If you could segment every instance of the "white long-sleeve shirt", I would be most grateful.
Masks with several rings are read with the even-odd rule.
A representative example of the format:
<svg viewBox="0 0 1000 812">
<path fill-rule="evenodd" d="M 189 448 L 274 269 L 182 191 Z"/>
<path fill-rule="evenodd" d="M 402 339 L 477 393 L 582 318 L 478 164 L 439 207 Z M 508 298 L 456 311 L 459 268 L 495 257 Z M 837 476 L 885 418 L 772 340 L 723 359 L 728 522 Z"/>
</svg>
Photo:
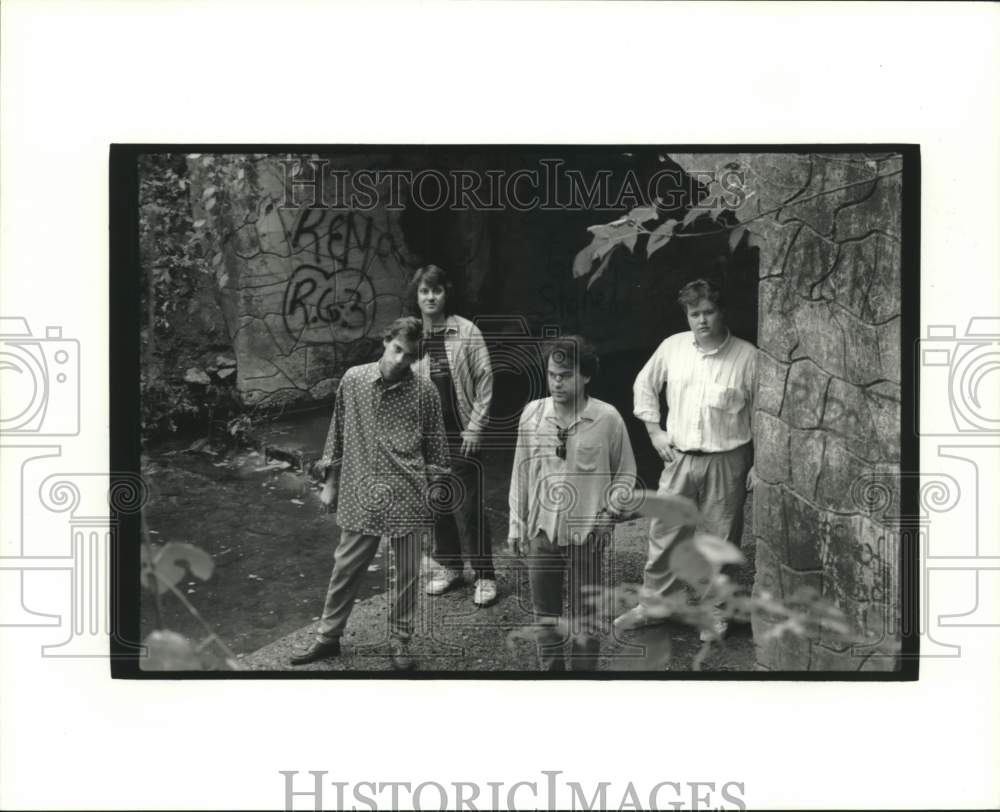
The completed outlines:
<svg viewBox="0 0 1000 812">
<path fill-rule="evenodd" d="M 683 451 L 715 452 L 731 450 L 752 441 L 752 419 L 756 377 L 757 348 L 751 344 L 730 334 L 716 350 L 704 351 L 699 348 L 691 331 L 671 335 L 662 342 L 639 373 L 633 387 L 635 416 L 644 422 L 660 422 L 659 393 L 666 383 L 668 412 L 666 427 L 673 445 Z"/>
</svg>

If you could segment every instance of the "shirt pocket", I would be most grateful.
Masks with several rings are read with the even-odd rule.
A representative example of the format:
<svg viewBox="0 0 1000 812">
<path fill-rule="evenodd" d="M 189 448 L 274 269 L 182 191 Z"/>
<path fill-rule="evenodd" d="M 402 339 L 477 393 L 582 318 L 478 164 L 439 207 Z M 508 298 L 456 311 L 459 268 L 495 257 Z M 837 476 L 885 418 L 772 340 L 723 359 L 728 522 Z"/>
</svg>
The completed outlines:
<svg viewBox="0 0 1000 812">
<path fill-rule="evenodd" d="M 738 413 L 746 404 L 746 397 L 740 389 L 717 383 L 708 383 L 706 390 L 706 403 L 711 408 L 723 412 L 733 414 Z"/>
<path fill-rule="evenodd" d="M 601 447 L 597 445 L 581 444 L 575 448 L 575 466 L 577 470 L 584 472 L 593 472 L 597 470 L 600 457 Z"/>
</svg>

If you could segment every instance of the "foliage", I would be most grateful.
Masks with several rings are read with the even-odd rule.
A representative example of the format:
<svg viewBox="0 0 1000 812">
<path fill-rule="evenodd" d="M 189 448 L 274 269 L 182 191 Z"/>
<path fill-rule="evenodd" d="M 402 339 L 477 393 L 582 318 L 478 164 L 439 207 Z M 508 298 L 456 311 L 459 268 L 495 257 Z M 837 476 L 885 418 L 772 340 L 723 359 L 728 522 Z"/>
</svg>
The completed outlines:
<svg viewBox="0 0 1000 812">
<path fill-rule="evenodd" d="M 653 206 L 641 206 L 631 209 L 628 214 L 609 223 L 590 226 L 588 230 L 592 236 L 591 242 L 577 253 L 573 263 L 573 275 L 577 278 L 589 276 L 588 288 L 605 272 L 615 251 L 621 247 L 633 253 L 642 238 L 645 245 L 645 254 L 647 259 L 675 239 L 709 233 L 729 232 L 729 245 L 732 252 L 745 240 L 749 246 L 759 245 L 757 237 L 744 225 L 738 224 L 732 211 L 724 205 L 725 193 L 714 179 L 701 194 L 697 203 L 691 206 L 681 221 L 668 215 L 661 198 L 656 199 Z"/>
<path fill-rule="evenodd" d="M 862 638 L 852 632 L 843 613 L 832 603 L 807 586 L 782 600 L 766 592 L 749 595 L 721 571 L 723 566 L 744 563 L 743 554 L 735 545 L 711 534 L 694 529 L 697 511 L 692 501 L 676 495 L 668 495 L 675 524 L 692 526 L 692 531 L 674 544 L 669 553 L 668 567 L 687 588 L 662 596 L 644 595 L 639 585 L 629 584 L 591 590 L 590 600 L 607 613 L 609 620 L 631 609 L 642 597 L 645 612 L 654 622 L 643 636 L 644 653 L 640 656 L 618 656 L 613 670 L 660 671 L 670 668 L 672 652 L 669 632 L 657 624 L 668 619 L 695 628 L 702 636 L 702 645 L 694 659 L 692 670 L 699 671 L 713 646 L 724 647 L 724 638 L 717 633 L 718 620 L 747 622 L 755 615 L 774 625 L 764 634 L 767 639 L 786 635 L 844 643 L 859 642 Z M 516 652 L 525 641 L 536 648 L 551 630 L 537 625 L 512 630 L 507 637 L 508 648 Z M 640 505 L 639 513 L 658 516 L 663 521 L 665 516 L 663 495 L 650 494 L 649 505 Z M 572 634 L 568 623 L 561 617 L 555 625 L 561 638 L 566 639 Z"/>
<path fill-rule="evenodd" d="M 157 367 L 151 368 L 144 366 L 140 373 L 141 403 L 141 430 L 144 436 L 176 431 L 183 419 L 199 414 L 199 405 L 192 397 L 189 387 L 165 378 L 161 369 Z"/>
<path fill-rule="evenodd" d="M 259 194 L 255 181 L 255 162 L 253 156 L 234 154 L 203 155 L 194 152 L 186 157 L 197 174 L 201 189 L 199 198 L 193 203 L 200 216 L 192 222 L 195 233 L 204 246 L 210 272 L 214 275 L 219 288 L 226 287 L 229 277 L 224 261 L 223 244 L 237 227 L 256 211 Z"/>
<path fill-rule="evenodd" d="M 214 307 L 220 307 L 218 292 L 229 283 L 221 245 L 237 216 L 253 203 L 253 159 L 243 155 L 150 154 L 140 157 L 139 222 L 140 263 L 145 282 L 142 287 L 143 323 L 140 339 L 144 356 L 140 381 L 142 397 L 141 428 L 145 437 L 178 430 L 185 423 L 201 418 L 211 422 L 220 416 L 227 417 L 241 406 L 234 395 L 235 363 L 219 365 L 201 364 L 192 375 L 192 362 L 203 348 L 188 324 L 207 293 L 215 298 Z M 201 189 L 195 202 L 190 197 L 194 187 Z"/>
<path fill-rule="evenodd" d="M 210 579 L 214 569 L 214 561 L 208 553 L 193 544 L 174 542 L 158 545 L 147 540 L 141 544 L 140 583 L 152 594 L 158 627 L 143 640 L 147 651 L 142 663 L 143 670 L 243 670 L 235 655 L 218 636 L 177 586 L 188 574 L 203 581 Z M 168 593 L 173 595 L 207 633 L 197 644 L 183 635 L 164 626 L 161 596 Z"/>
</svg>

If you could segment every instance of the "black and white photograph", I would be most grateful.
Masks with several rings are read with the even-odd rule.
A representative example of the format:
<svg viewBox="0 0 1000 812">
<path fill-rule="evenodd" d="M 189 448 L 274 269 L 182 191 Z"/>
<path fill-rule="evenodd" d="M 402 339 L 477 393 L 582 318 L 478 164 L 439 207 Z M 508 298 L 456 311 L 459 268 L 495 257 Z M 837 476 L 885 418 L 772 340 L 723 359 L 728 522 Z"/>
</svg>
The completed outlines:
<svg viewBox="0 0 1000 812">
<path fill-rule="evenodd" d="M 455 809 L 688 810 L 1000 808 L 999 642 L 1000 638 L 1000 385 L 999 7 L 978 2 L 809 3 L 564 0 L 287 0 L 282 4 L 204 0 L 2 0 L 0 33 L 0 809 Z"/>
<path fill-rule="evenodd" d="M 139 348 L 142 505 L 139 601 L 126 603 L 146 654 L 136 658 L 140 672 L 280 672 L 338 676 L 711 677 L 915 678 L 914 662 L 900 656 L 912 636 L 912 585 L 903 579 L 917 539 L 900 514 L 914 484 L 900 477 L 900 464 L 913 455 L 912 404 L 901 396 L 911 362 L 917 263 L 919 150 L 905 145 L 719 150 L 653 146 L 334 147 L 268 151 L 114 146 L 111 191 L 135 207 L 136 234 L 112 232 L 141 267 Z"/>
</svg>

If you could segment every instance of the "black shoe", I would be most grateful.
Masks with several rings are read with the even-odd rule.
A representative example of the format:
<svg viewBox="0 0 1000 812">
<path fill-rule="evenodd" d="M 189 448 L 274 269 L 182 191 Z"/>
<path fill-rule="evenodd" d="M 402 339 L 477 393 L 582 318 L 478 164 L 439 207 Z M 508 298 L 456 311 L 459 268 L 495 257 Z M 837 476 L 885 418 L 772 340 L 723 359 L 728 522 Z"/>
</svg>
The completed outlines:
<svg viewBox="0 0 1000 812">
<path fill-rule="evenodd" d="M 390 642 L 391 661 L 394 669 L 398 671 L 410 671 L 416 669 L 416 662 L 410 654 L 408 644 L 401 640 L 395 639 Z"/>
<path fill-rule="evenodd" d="M 341 647 L 339 639 L 335 639 L 328 641 L 317 640 L 309 649 L 302 653 L 291 657 L 289 662 L 293 665 L 302 665 L 325 659 L 336 657 L 341 653 Z"/>
</svg>

